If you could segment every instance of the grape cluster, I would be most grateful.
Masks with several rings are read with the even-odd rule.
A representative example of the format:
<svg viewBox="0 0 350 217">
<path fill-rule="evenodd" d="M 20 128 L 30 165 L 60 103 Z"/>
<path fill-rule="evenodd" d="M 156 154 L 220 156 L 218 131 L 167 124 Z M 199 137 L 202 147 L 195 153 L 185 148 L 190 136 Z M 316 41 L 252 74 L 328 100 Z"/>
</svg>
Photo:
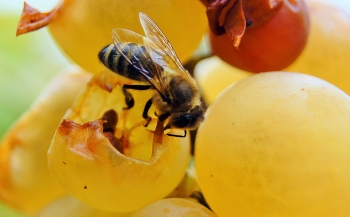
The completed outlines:
<svg viewBox="0 0 350 217">
<path fill-rule="evenodd" d="M 211 217 L 280 216 L 290 217 L 305 216 L 325 217 L 350 215 L 347 203 L 350 198 L 350 175 L 347 167 L 350 163 L 350 104 L 347 65 L 350 41 L 345 33 L 350 29 L 350 15 L 338 9 L 318 0 L 297 1 L 285 0 L 277 1 L 272 13 L 260 19 L 249 7 L 257 3 L 274 1 L 234 1 L 197 1 L 175 0 L 123 3 L 116 1 L 64 0 L 50 13 L 41 13 L 27 5 L 21 20 L 25 31 L 48 25 L 49 32 L 68 57 L 77 65 L 59 74 L 27 112 L 19 119 L 2 140 L 0 148 L 0 199 L 19 210 L 38 217 L 73 216 L 83 217 L 94 216 L 106 217 L 197 216 Z M 208 107 L 205 119 L 194 136 L 195 149 L 191 151 L 190 136 L 182 138 L 165 135 L 162 122 L 158 119 L 157 108 L 150 107 L 151 122 L 146 126 L 142 114 L 146 103 L 153 91 L 130 91 L 135 101 L 132 109 L 125 109 L 125 95 L 122 88 L 123 84 L 139 84 L 109 71 L 98 61 L 97 52 L 112 41 L 111 32 L 113 28 L 126 28 L 142 34 L 138 16 L 140 10 L 155 20 L 172 43 L 179 57 L 193 73 Z M 208 36 L 201 41 L 212 49 L 196 48 L 204 33 Z M 237 36 L 234 17 L 244 22 Z M 221 31 L 208 30 L 214 25 Z"/>
</svg>

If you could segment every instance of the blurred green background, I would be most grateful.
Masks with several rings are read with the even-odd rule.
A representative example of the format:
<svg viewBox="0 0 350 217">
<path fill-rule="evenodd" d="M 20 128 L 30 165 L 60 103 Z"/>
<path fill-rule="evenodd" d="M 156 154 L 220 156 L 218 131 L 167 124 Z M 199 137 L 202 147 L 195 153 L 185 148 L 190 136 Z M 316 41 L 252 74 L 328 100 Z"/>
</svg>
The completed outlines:
<svg viewBox="0 0 350 217">
<path fill-rule="evenodd" d="M 54 44 L 46 29 L 44 29 L 28 34 L 15 37 L 17 24 L 22 10 L 23 2 L 24 1 L 0 1 L 0 67 L 0 138 L 4 133 L 11 123 L 15 120 L 27 109 L 49 80 L 61 70 L 69 64 Z M 17 2 L 17 6 L 13 3 Z"/>
<path fill-rule="evenodd" d="M 19 20 L 23 4 L 23 0 L 0 0 L 0 139 L 14 121 L 27 109 L 45 86 L 53 77 L 70 64 L 55 45 L 46 28 L 44 28 L 38 31 L 17 37 L 15 35 L 17 24 Z M 28 0 L 27 2 L 32 6 L 42 11 L 48 11 L 56 4 L 58 0 Z M 19 217 L 23 215 L 9 208 L 0 202 L 0 217 Z M 339 5 L 350 12 L 350 0 L 326 0 Z"/>
</svg>

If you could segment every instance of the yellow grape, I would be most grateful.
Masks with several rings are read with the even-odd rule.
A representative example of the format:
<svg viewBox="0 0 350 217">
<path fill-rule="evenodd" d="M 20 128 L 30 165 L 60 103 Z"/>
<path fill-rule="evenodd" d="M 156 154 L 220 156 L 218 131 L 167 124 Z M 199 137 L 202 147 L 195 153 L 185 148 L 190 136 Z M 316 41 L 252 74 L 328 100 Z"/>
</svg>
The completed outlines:
<svg viewBox="0 0 350 217">
<path fill-rule="evenodd" d="M 153 93 L 149 91 L 131 91 L 135 101 L 135 106 L 129 110 L 123 110 L 125 103 L 125 98 L 120 87 L 124 82 L 120 76 L 108 71 L 96 74 L 65 116 L 65 120 L 59 125 L 49 151 L 49 167 L 57 179 L 65 188 L 68 192 L 81 201 L 95 208 L 112 212 L 129 212 L 139 209 L 148 204 L 165 197 L 179 184 L 185 173 L 190 159 L 189 137 L 183 138 L 165 136 L 161 130 L 161 136 L 155 136 L 153 120 L 147 128 L 143 126 L 145 122 L 142 116 L 144 105 Z M 104 113 L 111 109 L 115 110 L 119 117 L 114 135 L 121 141 L 126 138 L 126 142 L 121 142 L 124 148 L 122 153 L 113 146 L 103 131 L 103 121 L 100 120 Z M 164 140 L 160 142 L 154 141 L 160 137 Z M 149 114 L 154 114 L 154 108 L 150 109 Z M 178 133 L 183 134 L 183 130 Z"/>
<path fill-rule="evenodd" d="M 155 202 L 133 213 L 130 217 L 187 217 L 185 216 L 192 217 L 217 217 L 214 213 L 207 208 L 200 204 L 183 198 L 166 198 L 168 199 L 163 199 Z"/>
<path fill-rule="evenodd" d="M 200 190 L 198 184 L 195 170 L 194 165 L 193 158 L 191 158 L 191 160 L 186 172 L 186 173 L 179 184 L 178 185 L 169 195 L 166 196 L 169 198 L 189 198 L 193 193 L 201 191 Z"/>
<path fill-rule="evenodd" d="M 7 133 L 2 140 L 0 146 L 0 199 L 21 211 L 27 213 L 34 213 L 51 200 L 66 192 L 53 176 L 48 167 L 47 162 L 47 152 L 56 129 L 66 111 L 71 105 L 81 90 L 90 78 L 91 74 L 84 71 L 79 68 L 70 68 L 56 76 L 47 86 L 42 93 L 27 112 L 22 115 Z"/>
<path fill-rule="evenodd" d="M 207 29 L 207 21 L 205 8 L 200 1 L 176 0 L 165 0 L 161 1 L 157 0 L 141 1 L 143 0 L 122 1 L 100 0 L 101 1 L 89 0 L 65 0 L 63 5 L 53 22 L 49 24 L 49 29 L 54 38 L 71 59 L 84 68 L 92 72 L 100 72 L 103 68 L 99 62 L 97 56 L 98 52 L 106 45 L 112 43 L 112 38 L 111 33 L 114 28 L 126 28 L 138 33 L 144 35 L 138 16 L 139 12 L 143 12 L 150 16 L 159 26 L 170 41 L 181 60 L 184 61 L 189 58 L 198 45 L 204 33 Z"/>
<path fill-rule="evenodd" d="M 307 44 L 303 52 L 293 64 L 284 70 L 295 72 L 301 72 L 316 76 L 329 82 L 337 86 L 348 94 L 350 94 L 350 87 L 349 83 L 350 79 L 349 65 L 350 47 L 350 13 L 325 1 L 315 0 L 307 0 L 310 12 L 310 31 Z"/>
<path fill-rule="evenodd" d="M 202 60 L 195 66 L 194 71 L 194 75 L 202 92 L 202 96 L 207 104 L 211 104 L 219 93 L 223 91 L 227 87 L 233 83 L 239 80 L 254 74 L 255 73 L 248 72 L 241 69 L 236 68 L 225 62 L 218 57 L 214 56 Z"/>
<path fill-rule="evenodd" d="M 216 99 L 209 108 L 204 122 L 199 129 L 197 134 L 195 160 L 199 185 L 209 205 L 218 216 L 253 217 L 289 217 L 312 216 L 318 217 L 341 216 L 350 216 L 350 208 L 347 203 L 350 199 L 350 171 L 348 167 L 350 163 L 350 99 L 348 95 L 333 85 L 321 79 L 305 74 L 281 72 L 268 72 L 254 75 L 239 81 L 225 89 Z"/>
<path fill-rule="evenodd" d="M 99 210 L 89 206 L 83 203 L 71 196 L 64 196 L 62 197 L 57 199 L 53 201 L 46 206 L 35 215 L 35 217 L 129 217 L 130 213 L 116 213 Z"/>
</svg>

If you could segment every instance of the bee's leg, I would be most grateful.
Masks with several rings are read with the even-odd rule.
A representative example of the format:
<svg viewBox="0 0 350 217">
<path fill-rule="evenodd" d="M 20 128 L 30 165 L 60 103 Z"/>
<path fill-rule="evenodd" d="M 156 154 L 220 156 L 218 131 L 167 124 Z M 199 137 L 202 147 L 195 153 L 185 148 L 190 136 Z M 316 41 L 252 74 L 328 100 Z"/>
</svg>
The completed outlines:
<svg viewBox="0 0 350 217">
<path fill-rule="evenodd" d="M 127 89 L 140 90 L 147 90 L 151 88 L 151 85 L 132 85 L 124 84 L 122 87 L 122 91 L 125 97 L 125 100 L 127 107 L 122 108 L 125 110 L 131 109 L 134 105 L 134 99 L 132 95 Z"/>
<path fill-rule="evenodd" d="M 152 103 L 152 98 L 150 98 L 145 105 L 143 113 L 143 115 L 142 115 L 145 120 L 147 121 L 145 125 L 144 125 L 146 128 L 151 120 L 151 118 L 152 117 L 148 116 L 148 112 L 153 102 Z"/>
<path fill-rule="evenodd" d="M 123 107 L 123 110 L 127 110 L 133 107 L 134 105 L 134 99 L 132 95 L 128 90 L 123 87 L 122 86 L 122 91 L 125 97 L 125 99 L 126 107 Z"/>
<path fill-rule="evenodd" d="M 163 121 L 167 119 L 170 115 L 170 113 L 164 113 L 166 114 L 162 114 L 158 117 L 159 121 Z"/>
<path fill-rule="evenodd" d="M 186 137 L 187 133 L 186 129 L 185 131 L 184 129 L 184 135 L 182 135 L 171 134 L 169 133 L 165 135 L 176 137 Z"/>
<path fill-rule="evenodd" d="M 125 84 L 124 83 L 123 88 L 127 89 L 140 90 L 147 90 L 151 88 L 153 86 L 149 85 L 133 85 Z"/>
</svg>

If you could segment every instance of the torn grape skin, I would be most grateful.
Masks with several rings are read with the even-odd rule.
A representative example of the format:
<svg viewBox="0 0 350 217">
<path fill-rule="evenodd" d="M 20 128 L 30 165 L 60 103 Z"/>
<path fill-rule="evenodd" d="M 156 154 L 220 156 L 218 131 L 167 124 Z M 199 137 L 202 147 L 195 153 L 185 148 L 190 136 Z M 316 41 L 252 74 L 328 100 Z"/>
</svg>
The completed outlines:
<svg viewBox="0 0 350 217">
<path fill-rule="evenodd" d="M 142 114 L 145 102 L 153 91 L 134 91 L 135 105 L 132 109 L 125 111 L 123 109 L 125 103 L 121 88 L 120 77 L 106 71 L 94 76 L 85 89 L 65 116 L 58 128 L 52 142 L 48 155 L 50 169 L 58 180 L 70 194 L 85 203 L 98 209 L 115 212 L 127 212 L 136 210 L 152 202 L 165 197 L 178 185 L 186 172 L 190 157 L 190 146 L 189 137 L 181 138 L 166 136 L 163 131 L 164 123 L 159 122 L 155 116 L 147 128 L 143 127 L 144 121 Z M 124 154 L 112 145 L 109 135 L 114 131 L 113 135 L 122 146 Z M 111 108 L 115 111 L 118 117 L 106 117 Z M 116 123 L 115 129 L 113 123 L 107 124 L 109 118 Z"/>
</svg>

